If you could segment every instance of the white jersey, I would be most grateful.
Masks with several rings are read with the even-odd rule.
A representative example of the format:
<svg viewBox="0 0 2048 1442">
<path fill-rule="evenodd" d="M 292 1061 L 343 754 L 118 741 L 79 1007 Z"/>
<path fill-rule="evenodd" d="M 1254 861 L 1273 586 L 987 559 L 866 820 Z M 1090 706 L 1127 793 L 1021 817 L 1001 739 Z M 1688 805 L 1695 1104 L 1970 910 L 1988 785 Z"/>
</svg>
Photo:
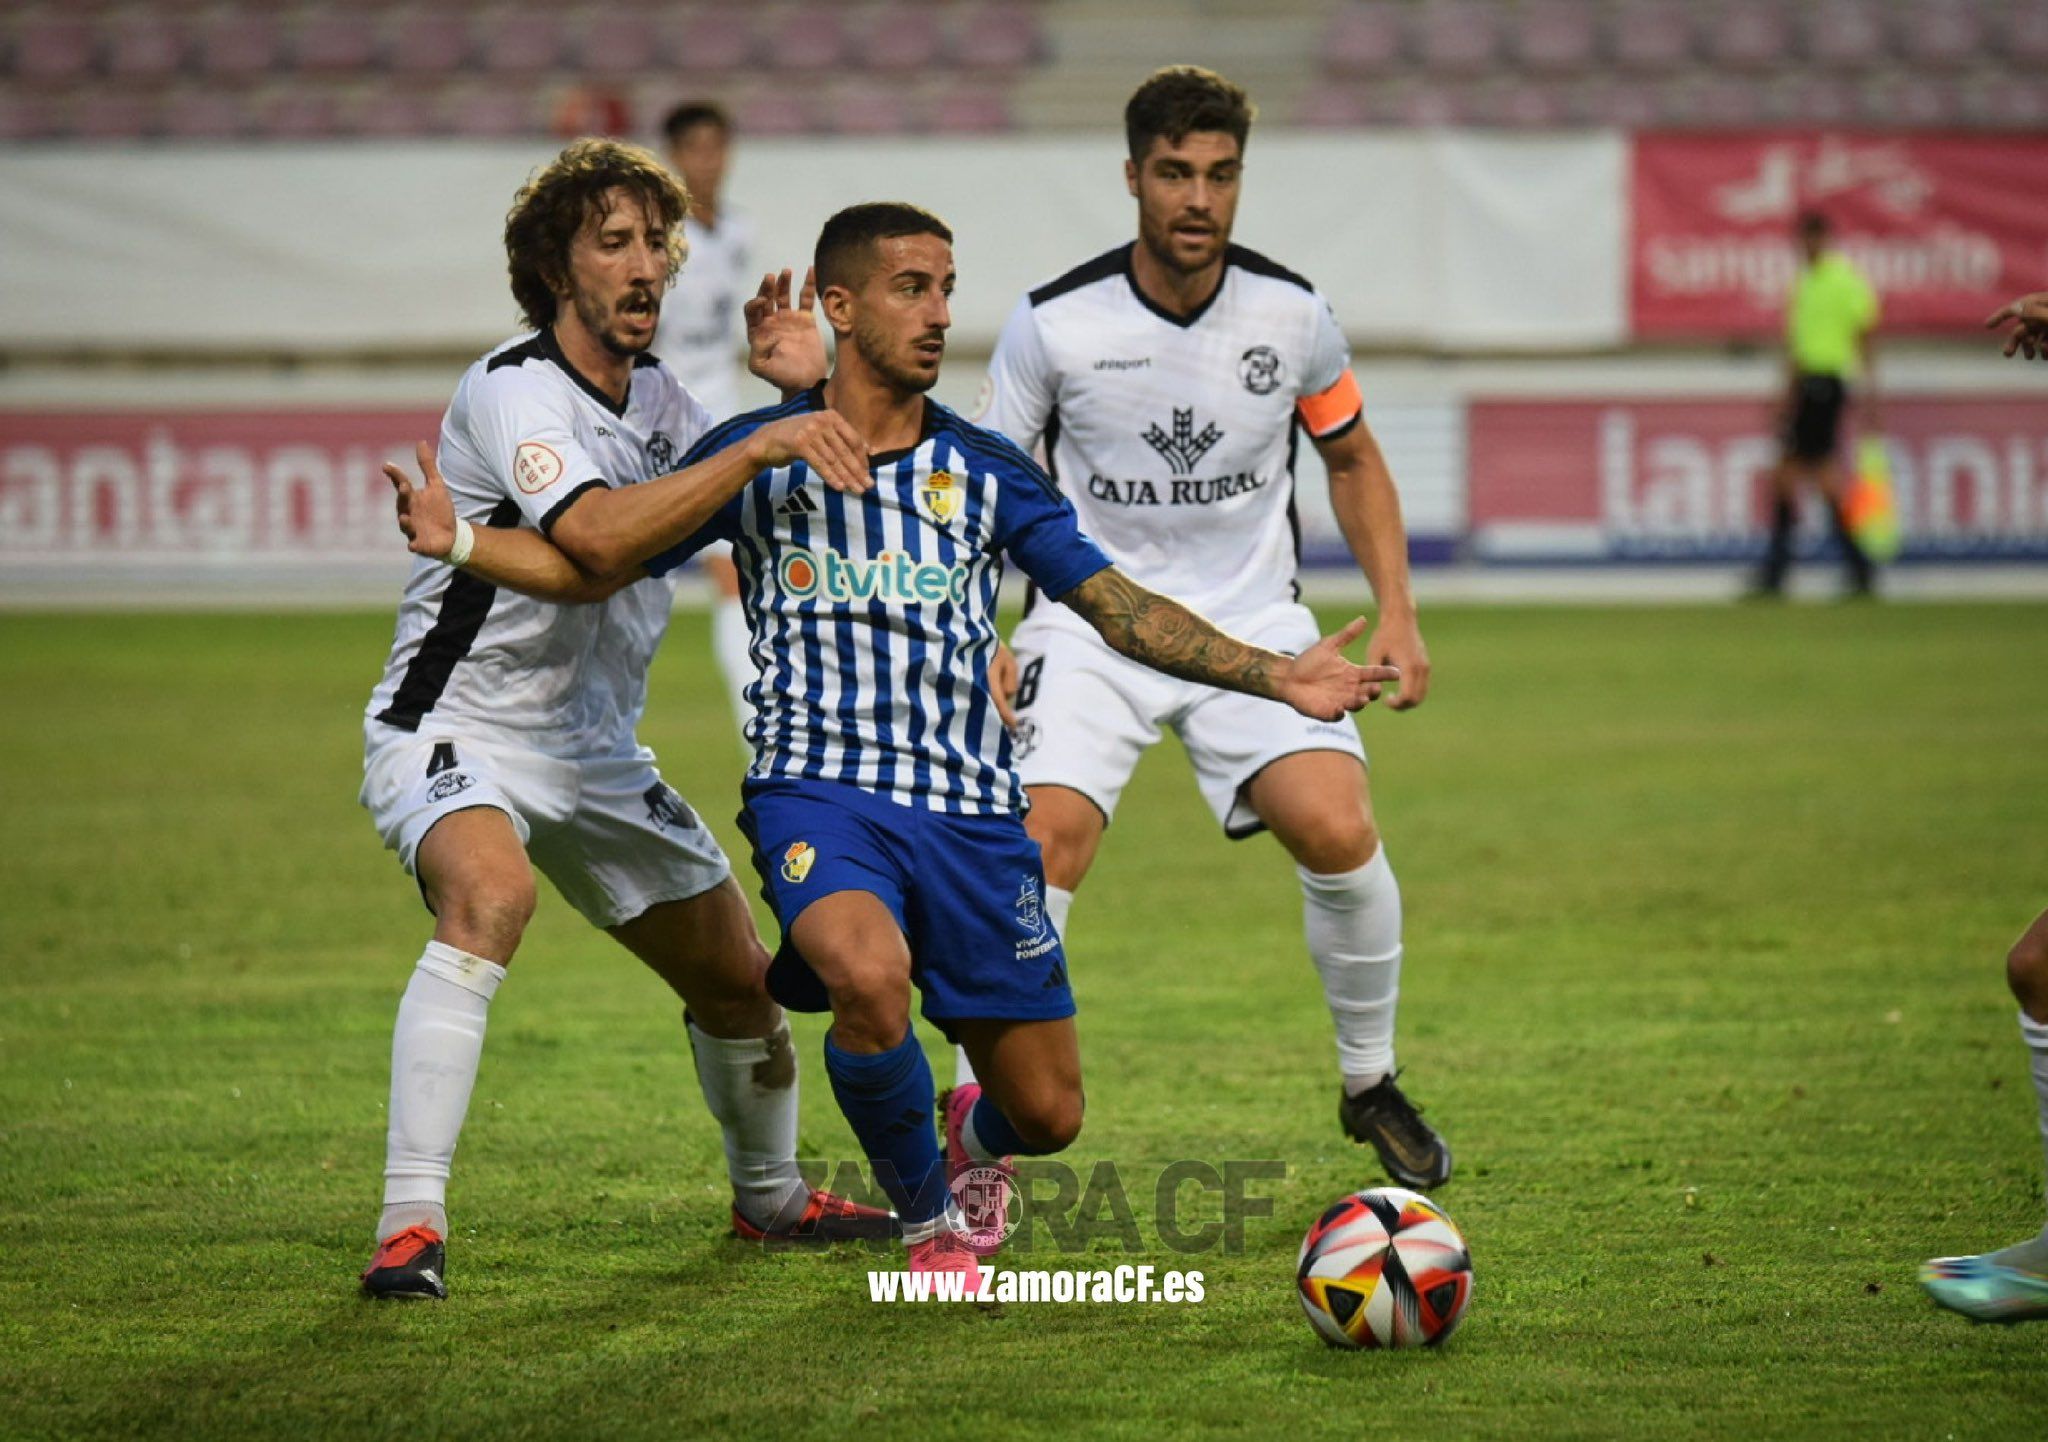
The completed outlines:
<svg viewBox="0 0 2048 1442">
<path fill-rule="evenodd" d="M 704 226 L 692 216 L 684 220 L 689 255 L 684 268 L 663 298 L 653 351 L 716 419 L 725 419 L 741 410 L 740 380 L 746 344 L 742 304 L 757 289 L 758 277 L 752 274 L 753 227 L 743 214 L 722 209 L 715 228 Z"/>
<path fill-rule="evenodd" d="M 1208 303 L 1189 317 L 1176 317 L 1154 306 L 1137 288 L 1127 243 L 1031 291 L 1012 312 L 996 345 L 981 423 L 1006 434 L 1027 450 L 1043 444 L 1051 474 L 1078 511 L 1082 528 L 1133 579 L 1219 621 L 1239 620 L 1294 598 L 1299 545 L 1292 472 L 1297 420 L 1319 439 L 1333 439 L 1359 422 L 1362 412 L 1345 338 L 1327 302 L 1301 277 L 1243 247 L 1229 246 L 1221 284 Z"/>
<path fill-rule="evenodd" d="M 482 729 L 563 756 L 594 756 L 628 743 L 644 705 L 648 665 L 668 623 L 674 586 L 663 579 L 640 580 L 600 604 L 557 606 L 512 593 L 434 560 L 417 559 L 406 586 L 386 671 L 368 706 L 369 723 L 406 731 Z M 546 533 L 570 501 L 588 489 L 634 484 L 672 471 L 712 422 L 704 408 L 650 355 L 636 359 L 623 408 L 572 367 L 549 330 L 508 340 L 466 371 L 442 422 L 437 459 L 458 515 L 477 526 L 531 526 Z"/>
</svg>

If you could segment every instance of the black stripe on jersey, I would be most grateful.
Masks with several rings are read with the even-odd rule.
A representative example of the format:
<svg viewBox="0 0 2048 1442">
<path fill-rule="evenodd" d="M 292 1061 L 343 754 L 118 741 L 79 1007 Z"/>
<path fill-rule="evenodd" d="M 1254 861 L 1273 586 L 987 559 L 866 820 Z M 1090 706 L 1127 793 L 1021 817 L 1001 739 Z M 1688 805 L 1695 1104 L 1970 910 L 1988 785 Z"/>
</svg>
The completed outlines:
<svg viewBox="0 0 2048 1442">
<path fill-rule="evenodd" d="M 1293 416 L 1290 423 L 1286 472 L 1289 490 L 1287 508 L 1287 517 L 1293 544 L 1295 573 L 1290 582 L 1292 598 L 1297 603 L 1301 601 L 1302 591 L 1299 576 L 1302 555 L 1303 535 L 1297 501 L 1298 493 L 1295 471 L 1298 458 L 1300 438 L 1306 429 L 1297 412 Z"/>
<path fill-rule="evenodd" d="M 630 381 L 626 402 L 617 402 L 573 365 L 562 350 L 552 331 L 548 329 L 491 357 L 486 365 L 487 373 L 508 365 L 521 365 L 530 360 L 545 360 L 555 365 L 582 390 L 612 415 L 624 417 L 631 400 Z M 635 359 L 635 369 L 645 364 L 660 364 L 654 358 L 643 355 Z"/>
<path fill-rule="evenodd" d="M 1314 286 L 1302 276 L 1259 253 L 1233 243 L 1226 248 L 1226 264 L 1236 266 L 1251 273 L 1288 282 L 1306 291 L 1314 293 Z"/>
<path fill-rule="evenodd" d="M 644 352 L 635 356 L 633 362 L 633 369 L 654 368 L 664 365 L 659 357 L 650 352 Z"/>
<path fill-rule="evenodd" d="M 610 489 L 608 483 L 600 479 L 591 479 L 577 486 L 552 507 L 540 520 L 539 528 L 543 535 L 550 535 L 558 520 L 576 500 L 589 491 Z"/>
<path fill-rule="evenodd" d="M 1034 308 L 1062 295 L 1091 284 L 1127 273 L 1129 269 L 1129 257 L 1135 243 L 1128 242 L 1084 263 L 1029 292 L 1029 301 Z"/>
<path fill-rule="evenodd" d="M 1061 431 L 1061 419 L 1057 403 L 1049 408 L 1043 434 L 1047 458 L 1046 466 L 1048 477 L 1056 491 L 1060 489 L 1056 468 L 1057 448 Z M 1023 603 L 1023 615 L 1029 618 L 1040 596 L 1036 584 L 1027 578 L 1026 588 Z"/>
<path fill-rule="evenodd" d="M 468 655 L 494 601 L 498 588 L 468 571 L 456 571 L 443 593 L 439 614 L 421 642 L 389 704 L 375 719 L 406 731 L 416 731 L 424 715 L 435 707 L 457 665 Z M 486 521 L 487 526 L 504 527 L 515 525 L 520 514 L 517 504 L 508 498 L 499 502 Z"/>
<path fill-rule="evenodd" d="M 715 425 L 702 436 L 685 454 L 679 468 L 686 468 L 722 450 L 745 434 L 772 421 L 822 406 L 821 386 L 812 388 L 776 405 L 742 413 Z"/>
</svg>

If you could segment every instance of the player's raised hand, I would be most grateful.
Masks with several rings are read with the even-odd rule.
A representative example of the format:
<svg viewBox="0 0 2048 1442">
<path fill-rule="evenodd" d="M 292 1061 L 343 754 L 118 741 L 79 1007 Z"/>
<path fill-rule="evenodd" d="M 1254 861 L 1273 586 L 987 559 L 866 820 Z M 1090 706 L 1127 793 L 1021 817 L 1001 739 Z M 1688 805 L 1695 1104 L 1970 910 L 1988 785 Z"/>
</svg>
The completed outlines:
<svg viewBox="0 0 2048 1442">
<path fill-rule="evenodd" d="M 816 282 L 814 269 L 807 269 L 801 291 L 792 304 L 793 271 L 765 274 L 757 291 L 743 306 L 749 350 L 748 367 L 752 374 L 788 393 L 806 389 L 822 380 L 828 372 L 826 351 L 815 317 Z"/>
<path fill-rule="evenodd" d="M 1367 661 L 1371 664 L 1391 667 L 1399 673 L 1399 690 L 1388 702 L 1389 708 L 1397 711 L 1411 709 L 1424 701 L 1430 686 L 1431 664 L 1414 618 L 1391 618 L 1383 614 L 1368 644 Z"/>
<path fill-rule="evenodd" d="M 1391 665 L 1358 666 L 1347 659 L 1342 651 L 1366 632 L 1367 622 L 1359 616 L 1337 633 L 1323 638 L 1291 659 L 1278 680 L 1279 698 L 1302 714 L 1324 721 L 1336 721 L 1365 707 L 1380 695 L 1384 686 L 1400 681 L 1401 673 Z"/>
<path fill-rule="evenodd" d="M 451 496 L 437 467 L 434 447 L 423 440 L 416 445 L 416 457 L 422 473 L 422 484 L 416 488 L 402 467 L 387 462 L 382 468 L 395 490 L 396 519 L 412 553 L 432 559 L 444 559 L 454 547 L 456 517 Z"/>
<path fill-rule="evenodd" d="M 789 417 L 762 426 L 751 436 L 756 467 L 763 470 L 802 461 L 834 490 L 855 495 L 863 494 L 875 485 L 868 467 L 866 440 L 836 411 L 822 410 Z"/>
<path fill-rule="evenodd" d="M 2023 351 L 2029 360 L 2048 356 L 2048 290 L 2016 297 L 1987 319 L 1986 329 L 1995 329 L 2010 323 L 2013 328 L 2006 338 L 2002 353 L 2009 357 Z"/>
</svg>

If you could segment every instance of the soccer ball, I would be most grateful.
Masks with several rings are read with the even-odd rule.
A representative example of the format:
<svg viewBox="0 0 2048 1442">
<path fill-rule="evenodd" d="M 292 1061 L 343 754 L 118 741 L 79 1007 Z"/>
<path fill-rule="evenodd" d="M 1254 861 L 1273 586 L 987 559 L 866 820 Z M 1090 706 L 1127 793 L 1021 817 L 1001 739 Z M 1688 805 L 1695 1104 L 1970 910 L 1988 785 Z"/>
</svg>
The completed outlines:
<svg viewBox="0 0 2048 1442">
<path fill-rule="evenodd" d="M 1438 1345 L 1456 1329 L 1469 1300 L 1473 1281 L 1467 1242 L 1448 1216 L 1424 1195 L 1392 1186 L 1353 1193 L 1329 1207 L 1308 1230 L 1300 1251 L 1296 1279 L 1299 1298 L 1313 1328 L 1331 1346 L 1357 1349 L 1399 1348 Z"/>
</svg>

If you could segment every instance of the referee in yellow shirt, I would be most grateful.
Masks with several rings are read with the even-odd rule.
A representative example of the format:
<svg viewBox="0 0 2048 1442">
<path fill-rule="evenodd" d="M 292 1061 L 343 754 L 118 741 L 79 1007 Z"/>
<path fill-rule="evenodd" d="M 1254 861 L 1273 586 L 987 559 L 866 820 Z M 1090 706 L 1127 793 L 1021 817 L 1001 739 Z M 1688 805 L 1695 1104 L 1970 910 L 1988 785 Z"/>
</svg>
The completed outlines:
<svg viewBox="0 0 2048 1442">
<path fill-rule="evenodd" d="M 1774 475 L 1775 500 L 1770 544 L 1756 588 L 1760 596 L 1780 595 L 1791 560 L 1791 546 L 1802 482 L 1812 481 L 1827 498 L 1834 534 L 1846 558 L 1850 594 L 1867 596 L 1873 589 L 1873 566 L 1848 529 L 1844 514 L 1848 477 L 1837 456 L 1839 424 L 1851 383 L 1861 386 L 1861 415 L 1867 427 L 1876 421 L 1872 333 L 1880 312 L 1876 295 L 1856 267 L 1829 246 L 1830 228 L 1826 216 L 1810 211 L 1799 218 L 1798 235 L 1805 262 L 1790 294 L 1786 320 L 1788 380 L 1784 451 Z"/>
</svg>

